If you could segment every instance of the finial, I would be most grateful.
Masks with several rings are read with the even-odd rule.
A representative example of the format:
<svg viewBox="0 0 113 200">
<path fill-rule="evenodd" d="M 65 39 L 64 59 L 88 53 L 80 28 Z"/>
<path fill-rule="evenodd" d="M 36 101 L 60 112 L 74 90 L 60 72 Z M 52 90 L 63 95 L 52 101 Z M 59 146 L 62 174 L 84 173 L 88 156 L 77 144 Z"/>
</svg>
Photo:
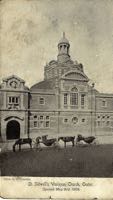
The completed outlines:
<svg viewBox="0 0 113 200">
<path fill-rule="evenodd" d="M 63 32 L 63 38 L 65 38 L 65 32 Z"/>
</svg>

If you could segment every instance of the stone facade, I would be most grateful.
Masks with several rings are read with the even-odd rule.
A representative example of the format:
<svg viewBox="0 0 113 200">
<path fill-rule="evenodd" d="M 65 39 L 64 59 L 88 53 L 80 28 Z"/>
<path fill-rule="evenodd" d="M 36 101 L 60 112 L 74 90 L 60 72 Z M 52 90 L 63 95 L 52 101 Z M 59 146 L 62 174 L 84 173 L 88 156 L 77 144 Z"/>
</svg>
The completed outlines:
<svg viewBox="0 0 113 200">
<path fill-rule="evenodd" d="M 90 85 L 88 78 L 84 72 L 83 65 L 77 61 L 73 62 L 69 54 L 70 45 L 68 40 L 65 38 L 65 34 L 63 34 L 63 38 L 59 41 L 58 46 L 58 53 L 57 60 L 53 60 L 48 63 L 44 68 L 44 80 L 34 85 L 30 88 L 26 88 L 24 80 L 21 79 L 14 75 L 4 79 L 1 85 L 0 90 L 0 118 L 1 136 L 3 141 L 12 140 L 19 138 L 24 138 L 29 136 L 32 138 L 46 134 L 50 137 L 55 137 L 63 135 L 74 135 L 81 134 L 85 136 L 93 135 L 97 137 L 102 143 L 113 143 L 113 94 L 108 94 L 100 93 L 94 88 L 94 84 Z"/>
<path fill-rule="evenodd" d="M 0 107 L 1 123 L 1 132 L 2 140 L 10 140 L 15 139 L 21 137 L 27 137 L 28 131 L 28 116 L 29 94 L 29 89 L 24 86 L 25 82 L 21 79 L 14 75 L 2 80 L 4 81 L 3 82 L 1 85 L 0 92 L 0 98 L 1 105 L 0 103 L 1 109 Z M 13 135 L 11 135 L 12 133 L 10 132 L 13 132 Z M 16 132 L 18 133 L 14 133 L 14 131 Z"/>
</svg>

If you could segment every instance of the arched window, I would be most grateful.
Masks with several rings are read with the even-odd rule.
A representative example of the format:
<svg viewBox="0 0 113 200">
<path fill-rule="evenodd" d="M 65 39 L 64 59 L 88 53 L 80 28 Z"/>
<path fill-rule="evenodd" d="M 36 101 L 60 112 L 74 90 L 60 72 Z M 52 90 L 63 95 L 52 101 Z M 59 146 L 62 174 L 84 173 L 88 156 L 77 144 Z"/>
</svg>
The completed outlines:
<svg viewBox="0 0 113 200">
<path fill-rule="evenodd" d="M 78 89 L 75 87 L 71 89 L 70 98 L 70 105 L 74 105 L 72 106 L 76 105 L 74 106 L 78 105 Z"/>
<path fill-rule="evenodd" d="M 81 107 L 84 108 L 85 100 L 85 94 L 81 94 Z"/>
<path fill-rule="evenodd" d="M 64 105 L 67 105 L 67 101 L 68 95 L 67 93 L 64 93 Z"/>
<path fill-rule="evenodd" d="M 60 45 L 60 51 L 62 49 L 62 45 Z"/>
<path fill-rule="evenodd" d="M 78 120 L 78 118 L 77 117 L 73 117 L 72 120 L 73 124 L 77 124 Z"/>
<path fill-rule="evenodd" d="M 70 90 L 73 92 L 78 92 L 78 89 L 75 87 L 74 87 Z"/>
</svg>

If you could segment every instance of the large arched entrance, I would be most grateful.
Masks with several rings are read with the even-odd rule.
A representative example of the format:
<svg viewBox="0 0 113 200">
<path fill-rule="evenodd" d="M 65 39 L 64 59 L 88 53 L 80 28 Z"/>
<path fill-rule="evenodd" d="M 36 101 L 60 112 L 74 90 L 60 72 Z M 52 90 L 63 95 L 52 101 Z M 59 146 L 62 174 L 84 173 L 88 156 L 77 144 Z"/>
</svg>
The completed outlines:
<svg viewBox="0 0 113 200">
<path fill-rule="evenodd" d="M 20 138 L 20 126 L 19 122 L 15 121 L 17 120 L 13 120 L 7 123 L 6 136 L 7 140 L 18 139 Z"/>
</svg>

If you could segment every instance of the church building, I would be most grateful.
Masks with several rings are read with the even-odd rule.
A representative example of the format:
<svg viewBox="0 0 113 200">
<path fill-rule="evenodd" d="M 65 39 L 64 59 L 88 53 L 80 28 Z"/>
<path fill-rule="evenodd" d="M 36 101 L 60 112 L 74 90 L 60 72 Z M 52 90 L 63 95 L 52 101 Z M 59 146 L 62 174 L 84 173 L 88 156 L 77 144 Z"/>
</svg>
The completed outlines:
<svg viewBox="0 0 113 200">
<path fill-rule="evenodd" d="M 85 73 L 84 68 L 82 64 L 72 60 L 69 53 L 70 51 L 70 44 L 63 32 L 63 36 L 58 43 L 58 54 L 56 60 L 51 60 L 44 68 L 44 80 L 35 84 L 30 88 L 26 87 L 25 81 L 15 75 L 13 75 L 3 79 L 0 88 L 0 133 L 2 141 L 14 141 L 19 138 L 25 138 L 29 136 L 31 138 L 36 138 L 37 136 L 48 135 L 48 137 L 69 136 L 76 136 L 81 133 L 84 136 L 95 136 L 102 143 L 113 143 L 113 94 L 101 93 L 95 89 L 94 84 L 90 85 L 89 83 L 89 79 Z"/>
</svg>

